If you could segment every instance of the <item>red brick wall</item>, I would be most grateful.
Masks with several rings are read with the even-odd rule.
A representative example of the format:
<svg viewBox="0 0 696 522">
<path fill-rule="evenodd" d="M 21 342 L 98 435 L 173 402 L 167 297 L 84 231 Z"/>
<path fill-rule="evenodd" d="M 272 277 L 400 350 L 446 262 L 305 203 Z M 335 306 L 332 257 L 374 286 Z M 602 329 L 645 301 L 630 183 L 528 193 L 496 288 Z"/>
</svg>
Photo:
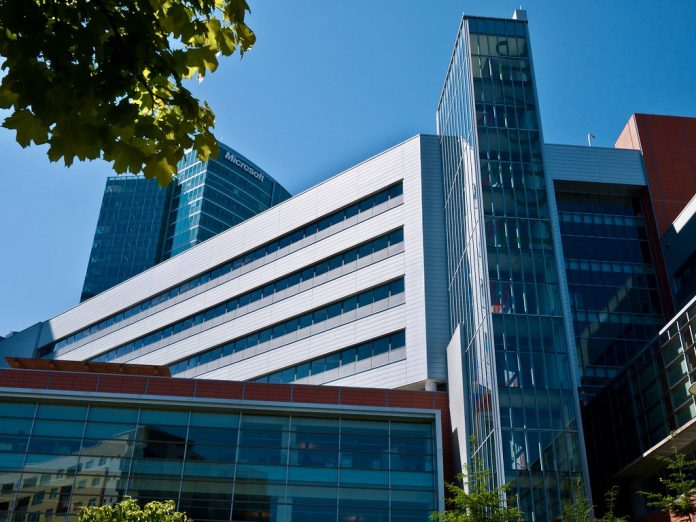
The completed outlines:
<svg viewBox="0 0 696 522">
<path fill-rule="evenodd" d="M 647 173 L 648 183 L 658 228 L 660 235 L 664 234 L 669 228 L 674 220 L 696 192 L 696 118 L 635 114 L 631 119 L 617 140 L 615 146 L 619 148 L 630 148 L 642 151 Z"/>
</svg>

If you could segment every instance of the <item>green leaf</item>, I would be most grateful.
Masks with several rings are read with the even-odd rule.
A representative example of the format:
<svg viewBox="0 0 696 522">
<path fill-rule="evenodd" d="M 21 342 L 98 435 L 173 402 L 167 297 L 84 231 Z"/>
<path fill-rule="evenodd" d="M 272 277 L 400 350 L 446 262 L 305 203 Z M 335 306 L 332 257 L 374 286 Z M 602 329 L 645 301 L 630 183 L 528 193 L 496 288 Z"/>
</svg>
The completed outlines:
<svg viewBox="0 0 696 522">
<path fill-rule="evenodd" d="M 165 185 L 175 172 L 175 166 L 193 144 L 201 157 L 207 157 L 218 149 L 213 134 L 214 114 L 206 103 L 194 97 L 183 85 L 183 80 L 197 74 L 201 76 L 218 69 L 218 54 L 229 55 L 239 48 L 240 54 L 252 46 L 256 38 L 244 22 L 249 7 L 244 0 L 147 0 L 142 2 L 144 9 L 132 9 L 132 2 L 75 2 L 71 0 L 56 0 L 48 6 L 40 0 L 28 0 L 20 2 L 0 2 L 0 52 L 4 74 L 0 88 L 0 107 L 12 111 L 2 125 L 15 131 L 18 144 L 24 146 L 49 142 L 48 159 L 71 165 L 75 158 L 82 160 L 100 157 L 112 162 L 116 172 L 142 172 Z"/>
<path fill-rule="evenodd" d="M 151 179 L 153 178 L 157 180 L 158 184 L 163 187 L 168 185 L 176 171 L 176 167 L 172 165 L 165 159 L 156 159 L 158 160 L 151 161 L 146 165 L 143 171 L 146 178 Z"/>
<path fill-rule="evenodd" d="M 23 109 L 14 112 L 4 120 L 3 127 L 16 130 L 16 141 L 23 147 L 27 147 L 33 141 L 37 144 L 42 144 L 47 142 L 48 138 L 48 131 L 47 126 L 27 109 Z"/>
</svg>

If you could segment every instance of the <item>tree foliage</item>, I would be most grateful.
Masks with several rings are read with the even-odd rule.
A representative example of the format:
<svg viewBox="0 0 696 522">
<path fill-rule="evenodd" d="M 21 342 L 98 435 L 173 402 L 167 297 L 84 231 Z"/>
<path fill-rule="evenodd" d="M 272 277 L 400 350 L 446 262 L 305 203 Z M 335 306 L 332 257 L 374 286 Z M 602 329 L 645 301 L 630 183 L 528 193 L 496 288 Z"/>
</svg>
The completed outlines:
<svg viewBox="0 0 696 522">
<path fill-rule="evenodd" d="M 131 498 L 126 499 L 113 505 L 107 505 L 96 507 L 83 507 L 78 514 L 78 522 L 190 522 L 185 513 L 177 512 L 174 501 L 170 500 L 162 502 L 154 501 L 148 503 L 141 509 L 135 500 Z"/>
<path fill-rule="evenodd" d="M 604 494 L 605 504 L 605 512 L 602 517 L 596 519 L 593 515 L 594 506 L 592 506 L 584 494 L 584 485 L 582 481 L 577 481 L 575 489 L 575 499 L 572 503 L 564 504 L 560 519 L 561 522 L 588 522 L 592 521 L 603 522 L 627 522 L 629 517 L 615 515 L 616 503 L 619 492 L 618 486 L 614 486 Z"/>
<path fill-rule="evenodd" d="M 690 520 L 694 519 L 693 515 L 696 514 L 696 481 L 693 476 L 696 469 L 696 460 L 687 458 L 687 456 L 674 448 L 674 453 L 671 457 L 657 456 L 657 459 L 666 465 L 666 472 L 664 477 L 660 478 L 660 481 L 666 491 L 657 493 L 645 491 L 638 491 L 648 500 L 647 505 L 657 508 L 664 512 L 680 517 L 686 517 Z"/>
<path fill-rule="evenodd" d="M 606 510 L 604 515 L 597 520 L 600 522 L 626 522 L 631 518 L 627 516 L 619 516 L 615 514 L 616 504 L 619 492 L 619 487 L 615 485 L 604 494 Z"/>
<path fill-rule="evenodd" d="M 186 149 L 195 148 L 201 160 L 218 151 L 217 143 L 211 131 L 215 116 L 207 103 L 200 103 L 183 84 L 184 80 L 204 76 L 218 67 L 218 55 L 229 56 L 237 49 L 241 55 L 255 43 L 255 36 L 244 20 L 248 7 L 245 0 L 0 0 L 0 53 L 4 75 L 0 87 L 0 107 L 10 111 L 2 126 L 16 131 L 16 139 L 24 148 L 31 143 L 49 145 L 48 154 L 51 161 L 62 159 L 68 167 L 76 158 L 80 160 L 102 158 L 113 163 L 115 172 L 143 173 L 163 185 L 169 182 Z"/>
<path fill-rule="evenodd" d="M 455 484 L 445 484 L 451 496 L 446 500 L 450 508 L 444 512 L 436 512 L 432 514 L 431 519 L 440 522 L 480 522 L 484 521 L 503 522 L 517 522 L 522 520 L 522 512 L 516 507 L 507 506 L 505 499 L 509 488 L 507 484 L 501 487 L 491 487 L 492 481 L 492 473 L 485 468 L 482 460 L 475 460 L 472 464 L 464 466 L 464 472 L 458 475 L 457 480 L 469 486 L 465 488 Z"/>
<path fill-rule="evenodd" d="M 593 518 L 593 506 L 588 501 L 583 492 L 584 488 L 582 481 L 578 481 L 576 485 L 576 494 L 573 502 L 564 505 L 560 518 L 560 522 L 590 522 Z"/>
</svg>

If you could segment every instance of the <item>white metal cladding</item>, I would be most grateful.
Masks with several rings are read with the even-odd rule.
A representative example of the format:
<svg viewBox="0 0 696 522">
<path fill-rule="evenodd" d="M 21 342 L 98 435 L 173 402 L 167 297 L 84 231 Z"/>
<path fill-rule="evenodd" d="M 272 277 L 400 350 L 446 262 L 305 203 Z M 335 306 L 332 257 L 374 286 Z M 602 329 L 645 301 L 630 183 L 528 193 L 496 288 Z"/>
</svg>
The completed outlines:
<svg viewBox="0 0 696 522">
<path fill-rule="evenodd" d="M 426 379 L 445 381 L 448 334 L 445 251 L 441 170 L 438 137 L 417 136 L 380 154 L 104 292 L 47 322 L 39 345 L 60 339 L 283 235 L 398 182 L 403 182 L 403 203 L 230 280 L 200 292 L 152 314 L 133 321 L 86 342 L 68 345 L 55 354 L 58 359 L 87 360 L 257 287 L 403 226 L 404 250 L 230 320 L 215 320 L 168 339 L 119 357 L 114 361 L 150 364 L 169 364 L 261 329 L 396 278 L 405 278 L 405 291 L 400 301 L 355 320 L 266 351 L 245 350 L 185 371 L 180 376 L 246 380 L 313 359 L 398 330 L 406 330 L 406 346 L 399 353 L 356 363 L 355 367 L 319 379 L 322 383 L 388 387 L 420 387 Z"/>
<path fill-rule="evenodd" d="M 343 172 L 290 199 L 283 202 L 202 243 L 195 248 L 177 255 L 57 316 L 50 320 L 50 338 L 47 334 L 40 340 L 41 344 L 64 337 L 117 311 L 139 302 L 176 284 L 222 263 L 272 239 L 306 224 L 320 216 L 347 205 L 380 189 L 399 181 L 404 176 L 401 149 L 410 142 L 405 142 Z M 419 141 L 418 136 L 408 141 Z"/>
<path fill-rule="evenodd" d="M 604 183 L 637 185 L 641 186 L 647 184 L 641 152 L 635 150 L 566 145 L 556 145 L 544 144 L 544 162 L 547 173 L 552 180 L 580 181 Z"/>
<path fill-rule="evenodd" d="M 93 356 L 147 334 L 160 327 L 189 316 L 193 313 L 218 304 L 228 299 L 295 271 L 314 262 L 350 248 L 363 241 L 380 235 L 402 225 L 403 221 L 403 208 L 399 206 L 323 240 L 222 284 L 178 303 L 157 313 L 123 327 L 78 348 L 67 347 L 58 353 L 58 358 L 79 359 Z M 282 309 L 285 302 L 301 295 L 310 298 L 312 294 L 311 290 L 277 303 L 276 309 Z M 299 309 L 308 309 L 319 305 L 305 302 L 305 307 Z"/>
</svg>

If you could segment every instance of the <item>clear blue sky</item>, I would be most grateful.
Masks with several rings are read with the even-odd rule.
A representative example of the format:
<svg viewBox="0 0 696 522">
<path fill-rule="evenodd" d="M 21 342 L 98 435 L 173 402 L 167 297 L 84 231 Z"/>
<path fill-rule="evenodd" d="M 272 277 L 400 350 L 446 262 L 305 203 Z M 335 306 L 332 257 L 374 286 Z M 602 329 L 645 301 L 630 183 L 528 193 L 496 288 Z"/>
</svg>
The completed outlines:
<svg viewBox="0 0 696 522">
<path fill-rule="evenodd" d="M 253 10 L 249 21 L 259 41 L 241 62 L 237 56 L 224 60 L 217 72 L 192 89 L 209 102 L 217 114 L 216 135 L 261 166 L 295 193 L 415 134 L 434 132 L 434 113 L 461 14 L 508 17 L 519 3 L 511 1 L 415 0 L 361 0 L 347 1 L 293 0 L 248 0 Z M 530 0 L 522 5 L 528 10 L 544 132 L 547 142 L 583 144 L 589 130 L 597 135 L 596 145 L 611 146 L 630 115 L 635 112 L 696 116 L 696 14 L 693 1 L 595 0 L 576 2 Z M 22 329 L 78 303 L 105 181 L 111 170 L 104 161 L 80 164 L 68 169 L 48 161 L 43 148 L 20 149 L 11 132 L 0 128 L 1 175 L 0 195 L 0 334 Z"/>
</svg>

